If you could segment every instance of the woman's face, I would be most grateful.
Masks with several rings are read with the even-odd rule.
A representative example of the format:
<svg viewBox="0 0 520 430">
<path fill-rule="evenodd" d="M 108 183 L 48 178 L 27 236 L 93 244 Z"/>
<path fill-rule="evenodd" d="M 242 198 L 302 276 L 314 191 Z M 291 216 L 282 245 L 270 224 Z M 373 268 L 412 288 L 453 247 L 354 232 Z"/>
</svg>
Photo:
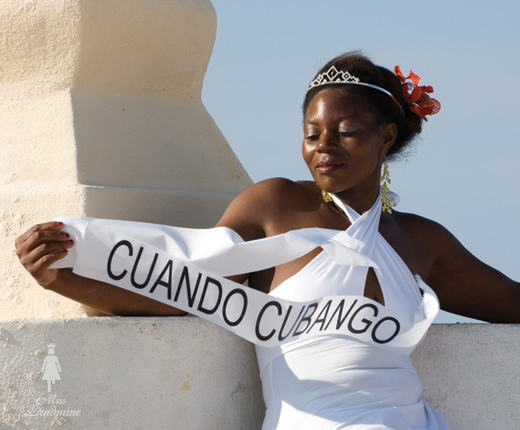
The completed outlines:
<svg viewBox="0 0 520 430">
<path fill-rule="evenodd" d="M 360 193 L 379 194 L 381 167 L 386 152 L 393 143 L 398 131 L 393 123 L 381 123 L 377 116 L 359 96 L 353 96 L 340 89 L 334 88 L 327 88 L 320 91 L 309 103 L 304 120 L 303 157 L 317 185 L 326 191 L 345 196 Z"/>
</svg>

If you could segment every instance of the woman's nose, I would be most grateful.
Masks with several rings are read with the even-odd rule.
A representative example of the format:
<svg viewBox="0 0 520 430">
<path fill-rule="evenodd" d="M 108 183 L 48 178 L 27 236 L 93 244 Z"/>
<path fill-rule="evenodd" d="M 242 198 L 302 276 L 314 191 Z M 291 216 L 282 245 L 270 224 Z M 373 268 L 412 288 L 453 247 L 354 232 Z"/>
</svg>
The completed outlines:
<svg viewBox="0 0 520 430">
<path fill-rule="evenodd" d="M 335 133 L 327 131 L 321 133 L 320 138 L 318 144 L 318 151 L 326 151 L 328 150 L 337 148 L 337 137 Z"/>
</svg>

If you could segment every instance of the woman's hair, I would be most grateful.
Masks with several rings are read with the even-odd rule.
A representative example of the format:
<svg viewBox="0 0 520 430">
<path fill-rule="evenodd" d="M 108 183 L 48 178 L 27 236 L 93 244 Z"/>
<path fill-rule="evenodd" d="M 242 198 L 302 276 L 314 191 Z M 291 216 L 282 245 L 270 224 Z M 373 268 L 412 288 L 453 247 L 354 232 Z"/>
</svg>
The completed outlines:
<svg viewBox="0 0 520 430">
<path fill-rule="evenodd" d="M 359 51 L 352 51 L 341 55 L 333 59 L 323 66 L 316 76 L 329 70 L 331 66 L 335 66 L 339 71 L 348 72 L 362 82 L 382 87 L 390 92 L 401 106 L 402 111 L 391 97 L 383 92 L 372 88 L 358 85 L 340 84 L 329 84 L 312 88 L 306 94 L 303 105 L 303 113 L 304 117 L 309 104 L 316 94 L 322 90 L 332 86 L 344 89 L 352 94 L 360 94 L 375 111 L 383 121 L 394 122 L 398 130 L 397 139 L 388 151 L 387 157 L 393 160 L 421 131 L 422 118 L 409 110 L 408 104 L 404 102 L 401 84 L 398 77 L 391 71 L 375 64 Z"/>
</svg>

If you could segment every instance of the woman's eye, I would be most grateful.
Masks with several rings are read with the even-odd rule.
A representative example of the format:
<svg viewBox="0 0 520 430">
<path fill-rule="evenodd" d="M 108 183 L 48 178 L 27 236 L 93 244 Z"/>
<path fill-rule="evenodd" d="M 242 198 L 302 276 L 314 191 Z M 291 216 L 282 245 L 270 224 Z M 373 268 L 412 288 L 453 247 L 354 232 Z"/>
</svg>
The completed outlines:
<svg viewBox="0 0 520 430">
<path fill-rule="evenodd" d="M 339 130 L 338 133 L 341 136 L 351 136 L 355 134 L 356 130 Z"/>
<path fill-rule="evenodd" d="M 305 136 L 306 140 L 314 141 L 318 139 L 319 139 L 319 135 L 317 134 L 311 134 L 309 135 Z"/>
</svg>

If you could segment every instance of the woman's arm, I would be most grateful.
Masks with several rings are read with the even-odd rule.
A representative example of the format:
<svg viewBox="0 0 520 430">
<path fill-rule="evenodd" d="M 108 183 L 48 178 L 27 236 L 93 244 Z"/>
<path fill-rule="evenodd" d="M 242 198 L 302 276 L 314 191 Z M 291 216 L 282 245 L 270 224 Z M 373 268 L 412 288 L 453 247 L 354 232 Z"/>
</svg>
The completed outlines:
<svg viewBox="0 0 520 430">
<path fill-rule="evenodd" d="M 15 240 L 16 252 L 22 264 L 25 268 L 43 288 L 55 292 L 101 312 L 113 315 L 167 316 L 174 315 L 185 315 L 185 312 L 145 297 L 109 284 L 79 276 L 66 269 L 49 269 L 51 265 L 66 256 L 68 249 L 75 245 L 68 234 L 62 230 L 64 226 L 59 222 L 49 222 L 34 226 Z M 261 184 L 251 186 L 234 199 L 217 225 L 224 226 L 234 229 L 245 241 L 265 237 L 263 223 L 267 216 L 269 195 L 269 185 Z M 244 282 L 248 275 L 247 274 L 229 278 L 237 282 Z"/>
<path fill-rule="evenodd" d="M 72 273 L 71 269 L 59 269 L 58 281 L 53 284 L 52 287 L 47 289 L 81 303 L 100 312 L 111 315 L 124 316 L 182 316 L 187 314 L 186 312 L 113 285 L 87 278 L 82 277 Z"/>
<path fill-rule="evenodd" d="M 434 251 L 433 264 L 427 282 L 436 292 L 439 298 L 442 309 L 457 314 L 490 322 L 503 323 L 520 323 L 520 285 L 498 271 L 480 261 L 474 256 L 446 229 L 438 224 L 428 221 L 427 234 L 421 236 L 426 247 L 428 242 Z"/>
<path fill-rule="evenodd" d="M 43 288 L 57 293 L 107 314 L 116 315 L 164 316 L 185 315 L 185 312 L 112 285 L 75 275 L 70 269 L 48 269 L 53 263 L 65 257 L 69 250 L 74 244 L 67 233 L 63 232 L 63 224 L 59 222 L 51 222 L 36 225 L 15 240 L 17 254 L 22 264 Z"/>
</svg>

